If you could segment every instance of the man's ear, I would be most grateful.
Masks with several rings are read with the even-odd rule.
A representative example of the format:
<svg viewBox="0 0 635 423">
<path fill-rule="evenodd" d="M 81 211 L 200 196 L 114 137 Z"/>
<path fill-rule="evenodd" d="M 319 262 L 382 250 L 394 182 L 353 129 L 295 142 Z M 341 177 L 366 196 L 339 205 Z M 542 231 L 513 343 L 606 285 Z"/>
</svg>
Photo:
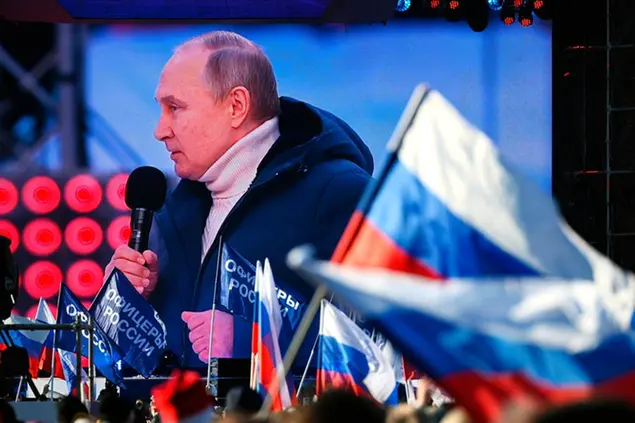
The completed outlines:
<svg viewBox="0 0 635 423">
<path fill-rule="evenodd" d="M 239 86 L 233 88 L 228 94 L 227 98 L 230 109 L 232 124 L 232 128 L 239 128 L 248 117 L 250 110 L 250 103 L 251 97 L 249 92 L 244 86 Z"/>
</svg>

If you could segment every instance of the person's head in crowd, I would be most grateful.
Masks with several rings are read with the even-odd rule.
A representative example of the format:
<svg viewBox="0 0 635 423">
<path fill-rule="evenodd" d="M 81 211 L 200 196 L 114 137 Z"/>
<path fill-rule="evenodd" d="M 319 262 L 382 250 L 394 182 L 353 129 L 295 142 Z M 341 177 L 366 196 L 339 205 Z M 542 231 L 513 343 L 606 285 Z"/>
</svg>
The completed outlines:
<svg viewBox="0 0 635 423">
<path fill-rule="evenodd" d="M 238 386 L 240 387 L 235 387 L 229 390 L 226 396 L 224 415 L 235 415 L 250 416 L 258 413 L 263 404 L 263 400 L 260 394 L 248 387 Z"/>
<path fill-rule="evenodd" d="M 317 423 L 314 419 L 312 406 L 302 406 L 298 407 L 291 407 L 287 409 L 280 412 L 274 413 L 269 417 L 268 423 Z M 255 423 L 254 421 L 249 423 Z"/>
<path fill-rule="evenodd" d="M 340 423 L 358 422 L 373 423 L 384 423 L 386 419 L 386 410 L 369 398 L 359 397 L 350 392 L 342 390 L 329 390 L 320 395 L 313 407 L 312 415 L 315 422 Z"/>
<path fill-rule="evenodd" d="M 388 410 L 386 422 L 389 423 L 427 423 L 428 419 L 426 414 L 421 412 L 417 407 L 412 406 L 408 404 L 399 404 L 399 405 Z"/>
<path fill-rule="evenodd" d="M 17 423 L 18 421 L 16 416 L 15 411 L 11 405 L 4 399 L 0 399 L 0 421 L 3 423 Z"/>
<path fill-rule="evenodd" d="M 127 400 L 115 395 L 107 395 L 102 398 L 99 407 L 99 421 L 105 423 L 133 423 L 134 419 L 133 405 Z"/>
<path fill-rule="evenodd" d="M 144 400 L 138 399 L 135 403 L 133 414 L 134 414 L 133 421 L 135 423 L 146 423 L 148 419 L 150 419 L 151 415 L 150 413 L 149 406 L 142 401 Z"/>
<path fill-rule="evenodd" d="M 84 416 L 89 415 L 88 411 L 86 407 L 82 401 L 78 398 L 74 396 L 68 396 L 60 400 L 57 404 L 57 419 L 58 423 L 71 423 L 80 415 Z"/>
<path fill-rule="evenodd" d="M 556 407 L 547 410 L 534 419 L 534 423 L 570 423 L 568 422 L 581 423 L 585 422 L 630 423 L 635 422 L 635 406 L 623 401 L 615 399 L 602 399 L 598 398 L 583 402 Z"/>
</svg>

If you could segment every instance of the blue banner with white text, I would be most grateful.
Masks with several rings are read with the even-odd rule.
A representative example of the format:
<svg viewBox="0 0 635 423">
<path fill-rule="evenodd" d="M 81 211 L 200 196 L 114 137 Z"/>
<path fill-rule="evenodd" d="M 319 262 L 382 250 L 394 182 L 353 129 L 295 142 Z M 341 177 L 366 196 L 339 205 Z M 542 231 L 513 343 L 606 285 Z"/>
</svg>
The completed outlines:
<svg viewBox="0 0 635 423">
<path fill-rule="evenodd" d="M 94 320 L 103 330 L 108 337 L 123 353 L 123 361 L 146 378 L 152 375 L 158 365 L 167 343 L 165 326 L 158 314 L 142 295 L 138 293 L 122 272 L 115 268 L 94 300 L 91 307 L 90 312 Z"/>
<path fill-rule="evenodd" d="M 222 249 L 219 294 L 218 302 L 234 315 L 251 322 L 253 316 L 256 296 L 254 291 L 255 275 L 255 266 L 226 244 L 223 244 Z M 283 320 L 283 331 L 285 327 L 295 330 L 300 321 L 305 308 L 308 302 L 293 289 L 280 280 L 276 279 L 276 289 Z"/>
<path fill-rule="evenodd" d="M 89 342 L 93 342 L 93 360 L 96 367 L 102 374 L 109 381 L 123 387 L 123 379 L 120 373 L 121 363 L 121 354 L 117 347 L 113 345 L 96 322 L 93 328 L 93 339 L 90 341 L 90 334 L 88 330 L 82 330 L 81 355 L 85 357 L 89 356 Z M 67 288 L 65 284 L 61 284 L 58 305 L 57 324 L 71 324 L 75 323 L 78 315 L 83 323 L 89 323 L 89 313 L 71 291 Z M 56 330 L 54 345 L 57 348 L 77 354 L 77 340 L 75 331 L 67 330 Z"/>
</svg>

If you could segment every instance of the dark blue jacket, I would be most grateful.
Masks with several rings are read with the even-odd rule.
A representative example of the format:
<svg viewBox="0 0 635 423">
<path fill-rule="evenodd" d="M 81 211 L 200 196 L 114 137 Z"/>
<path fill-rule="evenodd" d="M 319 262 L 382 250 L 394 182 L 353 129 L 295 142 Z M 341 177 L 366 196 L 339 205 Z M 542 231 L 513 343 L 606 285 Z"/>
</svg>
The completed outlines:
<svg viewBox="0 0 635 423">
<path fill-rule="evenodd" d="M 329 259 L 349 219 L 371 178 L 374 162 L 369 149 L 347 124 L 332 114 L 296 100 L 282 97 L 279 120 L 280 136 L 260 165 L 254 182 L 230 213 L 218 232 L 224 241 L 253 264 L 269 257 L 274 275 L 310 298 L 314 289 L 286 267 L 286 254 L 295 246 L 308 243 L 313 244 L 319 258 Z M 168 333 L 168 347 L 186 367 L 205 367 L 192 350 L 187 328 L 181 319 L 182 310 L 203 311 L 211 309 L 219 243 L 218 235 L 201 266 L 201 240 L 204 226 L 212 204 L 211 195 L 203 183 L 182 180 L 168 197 L 164 207 L 156 214 L 151 236 L 151 246 L 158 255 L 160 266 L 158 286 L 149 299 L 165 323 Z M 234 357 L 249 357 L 251 332 L 250 322 L 235 317 Z"/>
</svg>

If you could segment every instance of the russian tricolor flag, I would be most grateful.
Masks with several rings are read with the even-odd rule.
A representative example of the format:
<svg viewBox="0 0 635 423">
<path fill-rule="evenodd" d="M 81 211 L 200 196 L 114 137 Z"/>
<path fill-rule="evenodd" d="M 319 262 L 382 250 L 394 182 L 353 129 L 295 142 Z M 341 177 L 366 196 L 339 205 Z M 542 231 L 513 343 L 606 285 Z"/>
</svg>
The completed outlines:
<svg viewBox="0 0 635 423">
<path fill-rule="evenodd" d="M 27 351 L 29 358 L 29 372 L 32 377 L 37 377 L 39 368 L 39 361 L 43 348 L 43 347 L 48 335 L 48 331 L 10 330 L 8 332 L 14 345 L 23 348 Z M 4 320 L 4 324 L 36 324 L 34 320 L 28 318 L 15 315 L 10 315 L 10 317 Z M 3 343 L 4 348 L 3 349 L 9 346 Z"/>
<path fill-rule="evenodd" d="M 319 337 L 318 364 L 316 390 L 318 396 L 325 390 L 330 387 L 350 390 L 357 395 L 368 396 L 383 404 L 396 405 L 398 401 L 397 380 L 395 376 L 395 370 L 389 358 L 367 334 L 341 311 L 326 300 L 322 300 L 321 307 Z"/>
<path fill-rule="evenodd" d="M 74 353 L 55 348 L 54 344 L 54 331 L 49 331 L 50 335 L 46 341 L 42 356 L 46 355 L 51 356 L 55 350 L 56 358 L 54 377 L 58 377 L 63 379 L 67 382 L 68 392 L 71 393 L 75 387 L 76 379 L 76 357 Z M 36 314 L 36 320 L 44 323 L 55 324 L 56 321 L 45 299 L 40 298 Z M 88 377 L 84 369 L 82 367 L 82 380 L 87 381 Z M 46 370 L 50 371 L 53 363 Z"/>
<path fill-rule="evenodd" d="M 614 265 L 573 233 L 560 216 L 553 201 L 534 184 L 505 163 L 488 137 L 469 124 L 438 92 L 419 87 L 393 138 L 391 157 L 376 186 L 370 190 L 356 218 L 352 220 L 334 258 L 337 263 L 314 262 L 297 250 L 288 259 L 303 272 L 308 272 L 348 302 L 386 335 L 413 365 L 429 375 L 479 421 L 496 420 L 503 404 L 518 395 L 529 395 L 555 404 L 599 394 L 619 396 L 635 401 L 635 333 L 633 329 L 635 277 Z"/>
<path fill-rule="evenodd" d="M 264 395 L 271 395 L 273 399 L 271 407 L 272 411 L 279 411 L 296 404 L 295 391 L 291 378 L 279 387 L 279 375 L 284 372 L 283 363 L 279 341 L 279 337 L 282 326 L 282 318 L 273 276 L 268 259 L 266 259 L 263 268 L 258 261 L 256 269 L 255 286 L 256 300 L 252 330 L 252 388 Z"/>
</svg>

